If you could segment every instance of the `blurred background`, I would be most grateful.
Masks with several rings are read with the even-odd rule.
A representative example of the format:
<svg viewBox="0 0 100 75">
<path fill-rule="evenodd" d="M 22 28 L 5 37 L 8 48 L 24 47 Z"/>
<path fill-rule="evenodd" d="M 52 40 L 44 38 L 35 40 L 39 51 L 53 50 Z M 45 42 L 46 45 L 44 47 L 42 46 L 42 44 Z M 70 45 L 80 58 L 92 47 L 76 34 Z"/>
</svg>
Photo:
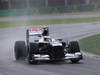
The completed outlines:
<svg viewBox="0 0 100 75">
<path fill-rule="evenodd" d="M 37 15 L 43 14 L 47 14 L 58 13 L 56 14 L 61 13 L 78 12 L 91 11 L 95 11 L 100 10 L 100 0 L 0 0 L 0 16 L 5 16 L 14 15 L 12 16 L 21 15 L 32 15 L 36 14 L 34 15 L 39 14 Z"/>
</svg>

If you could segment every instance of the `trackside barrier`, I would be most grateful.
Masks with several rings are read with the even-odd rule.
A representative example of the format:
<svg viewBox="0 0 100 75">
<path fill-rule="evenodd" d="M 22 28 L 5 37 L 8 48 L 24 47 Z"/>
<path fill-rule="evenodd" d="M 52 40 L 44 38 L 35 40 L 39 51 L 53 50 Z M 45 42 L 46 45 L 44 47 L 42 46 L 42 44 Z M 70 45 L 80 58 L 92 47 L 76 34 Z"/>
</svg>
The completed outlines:
<svg viewBox="0 0 100 75">
<path fill-rule="evenodd" d="M 21 16 L 26 15 L 36 15 L 49 14 L 54 14 L 67 13 L 81 12 L 88 11 L 95 11 L 100 10 L 100 5 L 96 5 L 90 4 L 92 5 L 69 5 L 65 7 L 52 7 L 42 8 L 38 8 L 24 9 L 12 9 L 4 10 L 0 10 L 0 16 L 18 16 L 23 15 Z"/>
</svg>

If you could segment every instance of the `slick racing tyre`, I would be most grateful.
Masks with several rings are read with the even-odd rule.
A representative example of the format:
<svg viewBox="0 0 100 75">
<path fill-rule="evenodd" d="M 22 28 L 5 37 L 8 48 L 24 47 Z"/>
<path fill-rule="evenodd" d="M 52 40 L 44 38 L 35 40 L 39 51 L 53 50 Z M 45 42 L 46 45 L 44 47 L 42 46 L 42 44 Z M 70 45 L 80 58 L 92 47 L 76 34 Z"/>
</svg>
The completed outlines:
<svg viewBox="0 0 100 75">
<path fill-rule="evenodd" d="M 68 53 L 73 53 L 80 52 L 80 48 L 78 42 L 76 41 L 71 41 L 69 44 L 68 49 Z"/>
<path fill-rule="evenodd" d="M 34 58 L 34 54 L 36 50 L 37 46 L 35 43 L 30 43 L 30 46 L 28 54 L 28 63 L 31 64 L 38 64 L 38 60 L 35 60 Z"/>
<path fill-rule="evenodd" d="M 77 59 L 69 60 L 73 63 L 77 63 L 81 60 Z"/>
<path fill-rule="evenodd" d="M 80 48 L 78 42 L 76 41 L 71 41 L 69 44 L 68 54 L 69 53 L 73 53 L 80 52 Z M 79 59 L 71 59 L 70 61 L 73 63 L 77 63 L 81 60 Z"/>
<path fill-rule="evenodd" d="M 16 41 L 15 44 L 14 51 L 16 60 L 23 59 L 25 59 L 27 55 L 27 53 L 25 43 L 24 41 Z"/>
</svg>

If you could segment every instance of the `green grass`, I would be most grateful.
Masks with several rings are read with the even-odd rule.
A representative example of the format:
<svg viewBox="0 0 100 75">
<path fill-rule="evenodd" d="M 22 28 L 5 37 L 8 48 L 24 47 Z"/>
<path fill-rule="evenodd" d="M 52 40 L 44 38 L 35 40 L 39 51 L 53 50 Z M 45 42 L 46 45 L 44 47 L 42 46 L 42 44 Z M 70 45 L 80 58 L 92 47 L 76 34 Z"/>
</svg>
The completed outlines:
<svg viewBox="0 0 100 75">
<path fill-rule="evenodd" d="M 39 20 L 31 21 L 32 24 L 60 24 L 73 23 L 86 22 L 87 22 L 100 21 L 100 17 L 94 17 L 90 18 L 79 18 L 67 19 L 55 19 L 43 20 Z"/>
<path fill-rule="evenodd" d="M 23 25 L 29 25 L 42 24 L 60 24 L 73 23 L 87 22 L 93 22 L 100 21 L 100 17 L 92 17 L 90 18 L 80 18 L 66 19 L 54 19 L 42 20 L 38 20 L 24 21 L 20 21 L 6 22 L 0 22 L 0 27 L 6 27 L 20 25 L 18 26 Z"/>
<path fill-rule="evenodd" d="M 93 36 L 92 36 L 79 40 L 80 46 L 83 51 L 86 51 L 91 53 L 100 55 L 100 34 L 98 34 Z"/>
</svg>

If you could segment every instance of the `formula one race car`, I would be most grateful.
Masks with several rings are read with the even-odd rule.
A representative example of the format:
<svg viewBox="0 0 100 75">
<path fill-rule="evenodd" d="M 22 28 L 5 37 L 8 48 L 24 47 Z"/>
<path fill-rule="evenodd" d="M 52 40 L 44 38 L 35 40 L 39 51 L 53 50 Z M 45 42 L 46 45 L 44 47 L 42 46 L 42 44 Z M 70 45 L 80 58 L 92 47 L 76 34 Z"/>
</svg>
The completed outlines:
<svg viewBox="0 0 100 75">
<path fill-rule="evenodd" d="M 63 39 L 54 39 L 49 36 L 49 32 L 48 28 L 29 28 L 28 30 L 27 28 L 26 35 L 26 42 L 22 41 L 16 41 L 15 44 L 14 53 L 15 51 L 15 56 L 16 60 L 25 59 L 27 59 L 30 65 L 31 64 L 37 64 L 39 60 L 45 60 L 56 61 L 69 60 L 73 63 L 77 63 L 78 62 L 82 59 L 83 59 L 82 53 L 80 51 L 79 45 L 77 41 L 70 41 L 69 43 L 65 43 L 65 42 L 61 40 Z"/>
</svg>

